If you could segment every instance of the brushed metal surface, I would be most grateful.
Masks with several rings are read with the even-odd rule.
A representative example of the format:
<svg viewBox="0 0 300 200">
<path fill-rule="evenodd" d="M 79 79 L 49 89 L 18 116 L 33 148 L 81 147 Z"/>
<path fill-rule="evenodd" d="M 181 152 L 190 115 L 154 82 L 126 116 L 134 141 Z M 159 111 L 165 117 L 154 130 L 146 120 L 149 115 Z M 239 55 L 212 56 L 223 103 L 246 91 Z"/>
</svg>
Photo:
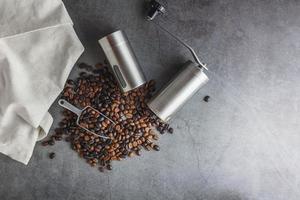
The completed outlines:
<svg viewBox="0 0 300 200">
<path fill-rule="evenodd" d="M 175 75 L 168 84 L 159 91 L 156 96 L 153 97 L 148 104 L 148 106 L 158 117 L 164 121 L 169 121 L 174 114 L 181 108 L 182 108 L 187 101 L 204 85 L 206 84 L 209 79 L 208 78 L 203 71 L 199 66 L 199 65 L 191 61 L 187 61 L 182 68 L 182 70 Z"/>
<path fill-rule="evenodd" d="M 131 46 L 124 31 L 119 30 L 112 33 L 100 39 L 99 43 L 102 48 L 109 63 L 112 71 L 118 83 L 120 88 L 123 92 L 127 92 L 138 87 L 142 85 L 146 82 L 146 79 Z"/>
</svg>

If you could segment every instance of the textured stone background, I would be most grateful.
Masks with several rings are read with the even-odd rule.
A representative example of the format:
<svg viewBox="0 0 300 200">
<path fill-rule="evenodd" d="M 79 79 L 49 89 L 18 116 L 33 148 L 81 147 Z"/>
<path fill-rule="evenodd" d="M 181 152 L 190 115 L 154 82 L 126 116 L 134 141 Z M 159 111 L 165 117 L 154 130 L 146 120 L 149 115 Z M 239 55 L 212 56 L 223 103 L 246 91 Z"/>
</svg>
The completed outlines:
<svg viewBox="0 0 300 200">
<path fill-rule="evenodd" d="M 93 169 L 77 156 L 64 141 L 48 149 L 37 145 L 29 165 L 25 166 L 0 154 L 0 199 L 44 200 L 73 199 L 79 200 L 104 199 L 116 200 L 120 199 L 137 200 L 145 199 L 234 200 L 254 199 L 261 200 L 300 200 L 300 67 L 300 2 L 296 0 L 167 0 L 168 15 L 160 20 L 168 29 L 185 39 L 208 65 L 210 82 L 192 98 L 171 123 L 175 129 L 175 135 L 163 135 L 159 142 L 161 152 L 142 152 L 143 156 L 113 163 L 114 171 L 100 174 L 97 169 Z M 188 51 L 156 28 L 153 24 L 144 20 L 145 0 L 63 0 L 74 22 L 76 30 L 86 49 L 80 60 L 92 64 L 103 60 L 103 55 L 97 43 L 99 38 L 117 29 L 125 30 L 148 79 L 156 79 L 159 86 L 167 82 L 186 60 L 191 59 Z M 50 110 L 58 122 L 60 109 L 55 103 Z M 51 150 L 57 153 L 55 160 L 50 160 L 47 155 Z M 204 103 L 201 98 L 208 94 L 212 97 L 210 103 Z M 77 75 L 75 67 L 71 76 Z"/>
</svg>

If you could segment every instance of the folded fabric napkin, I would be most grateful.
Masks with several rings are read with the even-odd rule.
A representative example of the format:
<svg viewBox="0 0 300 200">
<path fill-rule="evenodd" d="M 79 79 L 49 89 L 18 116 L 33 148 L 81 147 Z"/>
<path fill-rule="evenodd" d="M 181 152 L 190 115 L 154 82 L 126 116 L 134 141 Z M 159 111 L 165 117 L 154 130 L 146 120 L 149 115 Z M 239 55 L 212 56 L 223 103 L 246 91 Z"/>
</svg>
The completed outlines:
<svg viewBox="0 0 300 200">
<path fill-rule="evenodd" d="M 84 49 L 77 36 L 73 28 L 73 24 L 61 0 L 0 0 L 0 151 L 12 158 L 25 164 L 29 162 L 31 156 L 36 142 L 46 136 L 53 121 L 52 117 L 47 111 L 62 90 L 66 80 L 74 64 L 82 53 Z"/>
</svg>

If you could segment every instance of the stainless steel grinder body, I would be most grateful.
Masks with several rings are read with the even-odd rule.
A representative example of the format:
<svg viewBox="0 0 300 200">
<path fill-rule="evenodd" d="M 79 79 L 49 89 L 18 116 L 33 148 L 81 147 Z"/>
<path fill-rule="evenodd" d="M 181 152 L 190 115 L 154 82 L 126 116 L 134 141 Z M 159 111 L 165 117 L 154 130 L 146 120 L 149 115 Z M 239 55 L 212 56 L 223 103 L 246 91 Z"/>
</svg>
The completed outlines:
<svg viewBox="0 0 300 200">
<path fill-rule="evenodd" d="M 148 106 L 162 121 L 167 121 L 184 105 L 202 86 L 206 84 L 209 79 L 208 78 L 203 71 L 203 68 L 198 67 L 200 65 L 188 60 L 184 65 L 182 70 L 164 87 L 148 102 Z"/>
<path fill-rule="evenodd" d="M 110 65 L 110 67 L 117 81 L 122 92 L 127 92 L 138 87 L 142 85 L 147 81 L 142 71 L 135 55 L 126 35 L 124 31 L 119 30 L 104 37 L 98 41 L 105 54 L 106 57 Z"/>
</svg>

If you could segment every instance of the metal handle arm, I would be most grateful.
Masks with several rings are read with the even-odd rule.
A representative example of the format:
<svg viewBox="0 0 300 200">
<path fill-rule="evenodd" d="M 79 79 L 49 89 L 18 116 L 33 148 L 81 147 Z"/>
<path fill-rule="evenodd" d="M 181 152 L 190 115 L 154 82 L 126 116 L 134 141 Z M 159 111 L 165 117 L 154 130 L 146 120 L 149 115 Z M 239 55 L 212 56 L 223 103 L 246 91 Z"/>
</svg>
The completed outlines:
<svg viewBox="0 0 300 200">
<path fill-rule="evenodd" d="M 175 35 L 166 29 L 164 27 L 153 21 L 152 21 L 154 24 L 164 31 L 171 36 L 180 43 L 188 49 L 191 53 L 196 62 L 199 64 L 202 69 L 202 67 L 207 70 L 208 70 L 206 66 L 206 64 L 202 63 L 193 49 L 186 43 Z"/>
<path fill-rule="evenodd" d="M 61 100 L 58 100 L 58 104 L 63 107 L 76 114 L 79 116 L 81 115 L 81 111 L 83 110 L 78 109 L 78 108 L 71 104 L 67 101 L 63 99 L 59 99 Z"/>
</svg>

